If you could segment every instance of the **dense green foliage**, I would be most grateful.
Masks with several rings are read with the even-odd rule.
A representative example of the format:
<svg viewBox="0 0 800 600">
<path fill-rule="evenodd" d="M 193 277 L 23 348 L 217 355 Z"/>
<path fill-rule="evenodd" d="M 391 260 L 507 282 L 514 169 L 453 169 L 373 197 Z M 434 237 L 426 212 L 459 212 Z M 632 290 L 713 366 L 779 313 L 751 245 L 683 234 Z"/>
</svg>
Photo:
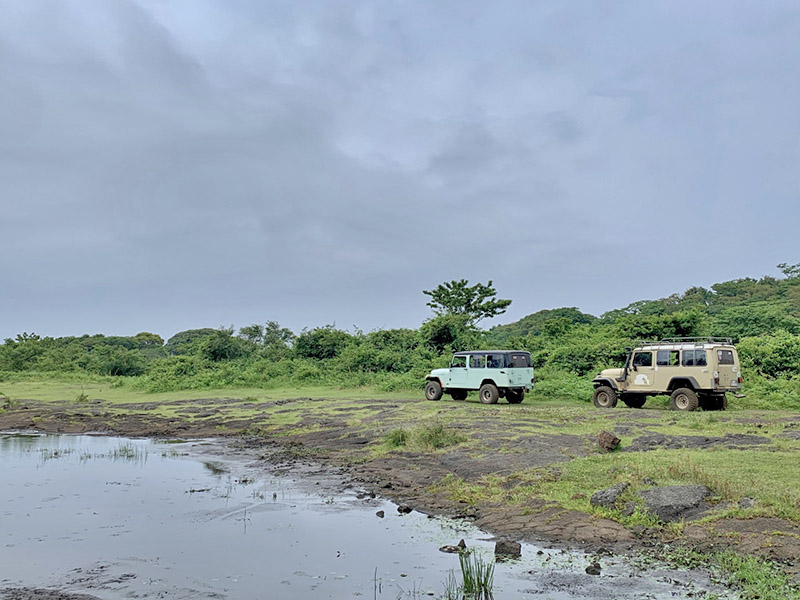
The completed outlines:
<svg viewBox="0 0 800 600">
<path fill-rule="evenodd" d="M 468 324 L 473 325 L 486 318 L 490 318 L 504 313 L 512 302 L 508 299 L 497 299 L 495 290 L 490 279 L 486 285 L 480 283 L 470 286 L 466 278 L 443 283 L 430 291 L 424 289 L 422 293 L 432 298 L 427 304 L 438 315 L 457 315 L 465 317 Z"/>
<path fill-rule="evenodd" d="M 731 336 L 738 345 L 744 372 L 748 407 L 800 408 L 800 265 L 781 265 L 785 278 L 740 279 L 716 284 L 709 289 L 696 287 L 665 298 L 637 302 L 596 317 L 568 307 L 535 312 L 516 322 L 482 331 L 475 326 L 477 319 L 504 311 L 507 301 L 495 300 L 492 286 L 469 286 L 465 280 L 451 282 L 427 293 L 436 314 L 416 329 L 345 332 L 331 325 L 304 330 L 297 335 L 273 321 L 240 328 L 197 329 L 180 332 L 165 342 L 159 335 L 143 332 L 130 337 L 94 335 L 54 338 L 22 333 L 0 345 L 0 379 L 3 372 L 51 372 L 115 376 L 142 390 L 163 391 L 237 385 L 275 387 L 296 383 L 333 385 L 345 387 L 371 385 L 383 390 L 419 390 L 429 369 L 446 364 L 452 350 L 494 347 L 530 350 L 537 370 L 537 394 L 587 402 L 591 394 L 591 375 L 603 368 L 622 365 L 626 348 L 637 340 L 679 336 Z"/>
</svg>

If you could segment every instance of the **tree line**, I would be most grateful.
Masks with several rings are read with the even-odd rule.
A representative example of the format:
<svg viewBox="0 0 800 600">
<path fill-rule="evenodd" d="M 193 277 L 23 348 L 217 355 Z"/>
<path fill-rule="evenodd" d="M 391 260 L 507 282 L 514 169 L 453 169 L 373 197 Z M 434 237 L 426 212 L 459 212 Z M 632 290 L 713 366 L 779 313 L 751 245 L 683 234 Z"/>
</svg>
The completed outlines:
<svg viewBox="0 0 800 600">
<path fill-rule="evenodd" d="M 737 344 L 748 379 L 760 386 L 797 399 L 800 407 L 800 265 L 781 264 L 784 277 L 743 278 L 716 284 L 707 289 L 698 286 L 665 298 L 636 302 L 597 317 L 569 307 L 537 311 L 514 323 L 480 330 L 479 322 L 503 314 L 512 301 L 498 298 L 492 282 L 470 285 L 466 279 L 450 281 L 423 292 L 434 314 L 417 329 L 400 328 L 367 332 L 342 330 L 330 325 L 294 332 L 273 321 L 248 326 L 193 329 L 178 333 L 165 341 L 155 333 L 143 332 L 130 337 L 94 335 L 52 338 L 24 332 L 0 344 L 0 378 L 3 372 L 82 373 L 125 378 L 130 385 L 151 391 L 236 385 L 271 386 L 302 384 L 350 386 L 372 385 L 384 390 L 419 389 L 428 370 L 445 364 L 452 351 L 486 347 L 530 350 L 539 381 L 559 382 L 558 391 L 577 385 L 575 395 L 584 395 L 590 374 L 609 366 L 619 366 L 624 359 L 625 349 L 637 340 L 709 335 L 731 337 Z"/>
</svg>

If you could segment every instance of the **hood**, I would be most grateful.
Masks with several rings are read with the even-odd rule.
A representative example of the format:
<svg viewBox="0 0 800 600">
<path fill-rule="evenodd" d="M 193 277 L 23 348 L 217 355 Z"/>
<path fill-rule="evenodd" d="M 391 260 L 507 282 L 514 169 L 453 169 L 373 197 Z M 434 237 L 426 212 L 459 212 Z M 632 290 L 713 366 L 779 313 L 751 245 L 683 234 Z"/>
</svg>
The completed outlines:
<svg viewBox="0 0 800 600">
<path fill-rule="evenodd" d="M 443 377 L 449 375 L 451 369 L 447 368 L 438 368 L 440 369 L 435 369 L 430 372 L 430 376 L 433 377 Z"/>
<path fill-rule="evenodd" d="M 609 378 L 615 379 L 622 376 L 623 370 L 622 368 L 611 368 L 601 371 L 598 375 L 598 377 Z"/>
</svg>

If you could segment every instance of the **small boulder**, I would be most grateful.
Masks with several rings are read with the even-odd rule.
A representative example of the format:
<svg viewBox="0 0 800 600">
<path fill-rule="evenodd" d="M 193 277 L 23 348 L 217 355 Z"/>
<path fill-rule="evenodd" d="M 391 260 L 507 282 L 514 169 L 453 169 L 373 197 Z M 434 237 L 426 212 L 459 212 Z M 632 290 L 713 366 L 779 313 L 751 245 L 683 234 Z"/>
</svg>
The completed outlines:
<svg viewBox="0 0 800 600">
<path fill-rule="evenodd" d="M 637 506 L 635 502 L 630 501 L 625 503 L 621 513 L 622 517 L 628 517 L 634 514 L 636 511 Z"/>
<path fill-rule="evenodd" d="M 745 497 L 740 500 L 738 504 L 739 508 L 746 509 L 753 508 L 756 504 L 756 500 L 749 497 Z"/>
<path fill-rule="evenodd" d="M 708 511 L 710 504 L 704 500 L 711 495 L 710 490 L 704 486 L 698 485 L 688 485 L 684 486 L 670 486 L 656 487 L 638 492 L 645 504 L 647 511 L 664 521 L 694 520 L 700 517 Z"/>
<path fill-rule="evenodd" d="M 590 565 L 586 567 L 585 572 L 590 575 L 600 575 L 601 571 L 601 567 L 598 561 L 593 561 Z"/>
<path fill-rule="evenodd" d="M 494 553 L 497 559 L 501 560 L 510 558 L 515 559 L 520 558 L 521 554 L 521 544 L 515 541 L 509 540 L 498 540 L 496 543 Z"/>
<path fill-rule="evenodd" d="M 612 451 L 617 448 L 621 440 L 613 434 L 607 431 L 601 431 L 598 437 L 598 445 L 600 449 L 606 452 Z"/>
<path fill-rule="evenodd" d="M 594 506 L 599 506 L 607 508 L 614 508 L 618 499 L 629 486 L 629 482 L 621 482 L 603 490 L 598 491 L 593 494 L 590 499 L 590 504 Z"/>
<path fill-rule="evenodd" d="M 397 508 L 398 513 L 402 514 L 406 514 L 411 513 L 413 509 L 407 505 L 399 505 Z"/>
<path fill-rule="evenodd" d="M 383 510 L 380 510 L 375 513 L 377 517 L 382 518 L 384 518 L 385 514 Z"/>
<path fill-rule="evenodd" d="M 466 550 L 466 543 L 462 538 L 457 545 L 446 545 L 439 548 L 440 552 L 451 553 L 458 553 L 462 552 Z"/>
</svg>

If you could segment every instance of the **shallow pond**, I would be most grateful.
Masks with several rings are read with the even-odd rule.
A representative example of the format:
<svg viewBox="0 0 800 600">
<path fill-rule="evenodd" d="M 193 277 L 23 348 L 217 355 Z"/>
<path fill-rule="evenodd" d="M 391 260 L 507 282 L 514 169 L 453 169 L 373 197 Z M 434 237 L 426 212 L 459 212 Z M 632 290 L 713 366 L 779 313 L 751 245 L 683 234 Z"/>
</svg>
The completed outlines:
<svg viewBox="0 0 800 600">
<path fill-rule="evenodd" d="M 391 502 L 338 492 L 309 479 L 271 476 L 264 466 L 255 467 L 225 453 L 215 441 L 174 443 L 93 436 L 0 435 L 0 597 L 18 597 L 8 590 L 31 588 L 90 594 L 103 599 L 130 598 L 211 598 L 256 599 L 365 598 L 382 599 L 443 597 L 450 572 L 460 576 L 458 557 L 438 550 L 463 538 L 485 561 L 492 561 L 494 543 L 488 535 L 464 523 L 412 513 L 402 516 Z M 588 575 L 584 571 L 592 556 L 523 544 L 522 560 L 495 564 L 495 598 L 651 598 L 702 597 L 708 592 L 724 592 L 703 574 L 663 569 L 643 572 L 617 557 L 601 557 L 602 575 Z"/>
</svg>

